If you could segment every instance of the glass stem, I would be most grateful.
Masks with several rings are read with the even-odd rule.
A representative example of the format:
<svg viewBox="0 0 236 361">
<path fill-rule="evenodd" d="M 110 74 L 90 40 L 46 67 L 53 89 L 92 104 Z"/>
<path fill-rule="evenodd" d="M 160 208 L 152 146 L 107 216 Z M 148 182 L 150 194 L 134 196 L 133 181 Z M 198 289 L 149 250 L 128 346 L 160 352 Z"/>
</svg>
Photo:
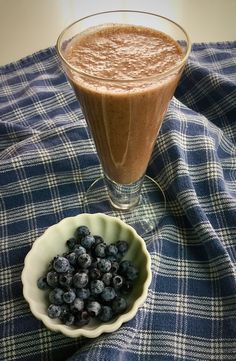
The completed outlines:
<svg viewBox="0 0 236 361">
<path fill-rule="evenodd" d="M 145 176 L 142 177 L 138 180 L 133 183 L 129 184 L 119 184 L 113 181 L 105 174 L 104 173 L 104 178 L 108 193 L 110 200 L 111 203 L 114 208 L 122 210 L 128 210 L 134 207 L 139 203 L 141 190 L 144 177 Z"/>
</svg>

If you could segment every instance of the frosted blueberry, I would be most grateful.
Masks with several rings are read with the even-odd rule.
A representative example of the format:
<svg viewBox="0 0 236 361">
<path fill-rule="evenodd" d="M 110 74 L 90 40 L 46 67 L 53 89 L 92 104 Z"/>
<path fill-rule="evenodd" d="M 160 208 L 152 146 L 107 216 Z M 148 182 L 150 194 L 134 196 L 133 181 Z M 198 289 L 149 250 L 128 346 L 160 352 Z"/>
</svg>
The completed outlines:
<svg viewBox="0 0 236 361">
<path fill-rule="evenodd" d="M 91 280 L 98 279 L 101 277 L 101 272 L 98 268 L 94 267 L 96 268 L 92 268 L 89 272 L 89 276 Z"/>
<path fill-rule="evenodd" d="M 114 288 L 109 286 L 105 287 L 101 294 L 102 301 L 103 300 L 107 302 L 111 301 L 112 300 L 116 297 L 116 292 Z"/>
<path fill-rule="evenodd" d="M 137 267 L 133 264 L 131 265 L 129 265 L 126 273 L 126 276 L 128 280 L 133 281 L 138 277 L 138 271 Z"/>
<path fill-rule="evenodd" d="M 47 274 L 46 278 L 47 280 L 48 285 L 51 287 L 56 287 L 58 284 L 58 276 L 57 272 L 53 271 L 49 271 Z"/>
<path fill-rule="evenodd" d="M 92 301 L 88 302 L 86 307 L 87 309 L 87 310 L 92 317 L 98 316 L 99 313 L 101 309 L 101 306 L 99 302 L 95 301 Z"/>
<path fill-rule="evenodd" d="M 104 243 L 104 241 L 103 237 L 102 237 L 98 235 L 94 235 L 95 243 L 95 245 L 98 245 L 100 243 Z"/>
<path fill-rule="evenodd" d="M 75 238 L 79 240 L 83 237 L 88 236 L 86 235 L 90 235 L 90 231 L 88 227 L 83 225 L 81 226 L 80 226 L 76 229 L 75 234 Z"/>
<path fill-rule="evenodd" d="M 54 288 L 54 289 L 50 291 L 49 295 L 49 299 L 50 303 L 57 305 L 62 305 L 63 303 L 63 299 L 64 291 L 60 288 Z"/>
<path fill-rule="evenodd" d="M 87 312 L 89 311 L 84 310 L 79 314 L 77 315 L 75 323 L 77 327 L 81 327 L 89 323 L 91 317 L 89 313 Z"/>
<path fill-rule="evenodd" d="M 68 273 L 70 272 L 64 274 L 60 274 L 59 277 L 59 285 L 65 287 L 70 287 L 72 283 L 72 279 L 73 279 L 72 273 Z"/>
<path fill-rule="evenodd" d="M 120 275 L 115 275 L 112 280 L 113 285 L 115 289 L 120 289 L 122 287 L 123 283 L 123 277 Z"/>
<path fill-rule="evenodd" d="M 76 296 L 83 300 L 87 300 L 90 296 L 90 292 L 89 288 L 80 288 L 76 289 Z"/>
<path fill-rule="evenodd" d="M 119 268 L 119 263 L 116 261 L 112 261 L 111 264 L 111 271 L 113 274 L 117 273 L 117 272 Z"/>
<path fill-rule="evenodd" d="M 49 286 L 47 282 L 47 277 L 43 276 L 41 277 L 37 280 L 37 285 L 39 289 L 44 290 L 49 288 Z"/>
<path fill-rule="evenodd" d="M 91 235 L 86 235 L 88 236 L 83 237 L 80 242 L 81 246 L 82 246 L 87 250 L 91 249 L 91 247 L 95 244 L 95 240 L 93 236 Z"/>
<path fill-rule="evenodd" d="M 70 267 L 70 264 L 67 258 L 61 256 L 57 256 L 57 258 L 56 256 L 53 262 L 53 267 L 56 272 L 61 273 L 67 272 Z"/>
<path fill-rule="evenodd" d="M 98 268 L 101 272 L 105 273 L 110 271 L 111 269 L 111 261 L 105 258 L 102 258 L 98 263 Z"/>
<path fill-rule="evenodd" d="M 92 261 L 91 256 L 89 254 L 85 253 L 80 255 L 79 254 L 77 261 L 78 265 L 83 268 L 87 268 L 91 265 Z"/>
<path fill-rule="evenodd" d="M 66 242 L 66 244 L 69 250 L 72 251 L 74 248 L 76 244 L 76 239 L 73 237 L 69 238 Z"/>
<path fill-rule="evenodd" d="M 107 322 L 111 320 L 113 316 L 113 311 L 111 307 L 106 305 L 104 306 L 102 306 L 99 314 L 98 317 L 102 322 Z"/>
<path fill-rule="evenodd" d="M 77 297 L 76 297 L 72 305 L 72 309 L 77 311 L 79 312 L 83 310 L 84 308 L 84 301 L 81 299 Z"/>
<path fill-rule="evenodd" d="M 122 254 L 126 253 L 129 247 L 128 242 L 124 240 L 120 240 L 116 242 L 116 247 L 118 248 L 118 252 L 122 253 Z"/>
<path fill-rule="evenodd" d="M 86 253 L 86 249 L 82 246 L 81 245 L 77 245 L 74 249 L 74 253 L 75 253 L 77 257 L 81 255 L 81 254 L 85 254 Z"/>
<path fill-rule="evenodd" d="M 116 245 L 112 244 L 108 245 L 106 247 L 106 255 L 108 256 L 112 256 L 116 257 L 116 256 L 118 252 L 118 247 L 117 249 Z"/>
<path fill-rule="evenodd" d="M 90 284 L 90 290 L 92 294 L 97 295 L 101 293 L 102 293 L 102 292 L 104 288 L 104 283 L 100 280 L 92 280 Z"/>
<path fill-rule="evenodd" d="M 117 297 L 113 302 L 112 304 L 112 308 L 115 314 L 119 314 L 125 311 L 127 307 L 127 302 L 125 298 L 121 297 Z"/>
<path fill-rule="evenodd" d="M 89 280 L 88 275 L 87 273 L 83 272 L 78 272 L 74 274 L 73 279 L 73 285 L 77 288 L 84 288 L 87 284 Z"/>
<path fill-rule="evenodd" d="M 70 252 L 72 253 L 69 253 L 66 257 L 70 264 L 70 265 L 75 266 L 77 261 L 77 254 L 74 252 Z"/>
<path fill-rule="evenodd" d="M 76 297 L 76 295 L 73 289 L 69 289 L 68 291 L 64 292 L 63 297 L 64 302 L 68 304 L 72 304 L 74 301 Z"/>
<path fill-rule="evenodd" d="M 127 272 L 129 267 L 132 266 L 132 262 L 128 260 L 124 260 L 120 262 L 119 267 L 119 273 L 123 275 L 126 275 Z"/>
<path fill-rule="evenodd" d="M 65 314 L 62 318 L 62 321 L 65 325 L 70 326 L 74 324 L 75 320 L 75 316 L 71 313 L 69 313 Z"/>
<path fill-rule="evenodd" d="M 50 304 L 48 308 L 47 313 L 49 317 L 54 319 L 55 318 L 59 318 L 61 313 L 61 307 L 59 305 L 51 304 Z"/>
<path fill-rule="evenodd" d="M 110 286 L 110 285 L 112 281 L 113 276 L 111 272 L 106 272 L 108 273 L 104 273 L 102 277 L 102 281 L 104 282 L 105 286 Z"/>
<path fill-rule="evenodd" d="M 105 253 L 106 247 L 107 246 L 103 243 L 100 243 L 96 245 L 94 249 L 94 252 L 95 256 L 102 258 L 104 258 L 106 255 L 106 251 Z"/>
</svg>

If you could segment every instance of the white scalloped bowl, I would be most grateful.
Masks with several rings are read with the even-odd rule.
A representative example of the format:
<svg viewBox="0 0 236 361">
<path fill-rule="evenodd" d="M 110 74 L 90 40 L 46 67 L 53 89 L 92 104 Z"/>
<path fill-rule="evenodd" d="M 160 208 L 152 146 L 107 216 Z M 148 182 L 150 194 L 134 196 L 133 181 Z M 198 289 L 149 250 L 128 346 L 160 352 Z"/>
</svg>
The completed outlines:
<svg viewBox="0 0 236 361">
<path fill-rule="evenodd" d="M 46 327 L 53 331 L 60 332 L 69 337 L 78 337 L 83 336 L 91 338 L 96 337 L 105 332 L 112 332 L 118 329 L 123 323 L 128 321 L 134 317 L 137 312 L 139 307 L 145 302 L 151 280 L 151 260 L 144 241 L 136 232 L 134 229 L 117 218 L 98 213 L 96 214 L 83 214 L 73 217 L 69 217 L 50 227 L 40 237 L 36 239 L 31 249 L 25 259 L 24 268 L 22 272 L 23 294 L 26 300 L 29 304 L 31 310 L 35 317 L 42 321 Z M 127 240 L 129 244 L 129 249 L 125 258 L 133 261 L 139 269 L 139 276 L 131 293 L 128 298 L 128 309 L 112 321 L 105 323 L 100 323 L 93 321 L 87 325 L 79 328 L 74 326 L 67 326 L 62 324 L 59 320 L 49 318 L 47 312 L 46 291 L 38 290 L 37 283 L 38 278 L 44 274 L 47 268 L 49 263 L 53 257 L 66 251 L 66 240 L 72 236 L 76 228 L 81 225 L 88 226 L 92 234 L 96 234 L 101 235 L 108 244 L 121 239 Z"/>
</svg>

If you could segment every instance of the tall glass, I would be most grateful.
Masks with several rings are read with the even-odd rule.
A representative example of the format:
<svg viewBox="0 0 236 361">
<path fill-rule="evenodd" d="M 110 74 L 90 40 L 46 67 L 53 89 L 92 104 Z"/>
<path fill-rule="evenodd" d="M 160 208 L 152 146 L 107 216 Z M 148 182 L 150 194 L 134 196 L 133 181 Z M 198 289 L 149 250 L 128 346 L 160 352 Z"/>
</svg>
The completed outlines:
<svg viewBox="0 0 236 361">
<path fill-rule="evenodd" d="M 103 178 L 94 182 L 88 192 L 94 194 L 93 205 L 96 201 L 96 197 L 105 191 L 113 208 L 123 211 L 137 210 L 144 199 L 141 195 L 144 182 L 153 182 L 150 178 L 145 176 L 146 171 L 160 127 L 170 101 L 176 88 L 190 51 L 190 43 L 188 35 L 183 28 L 174 22 L 164 17 L 149 13 L 129 10 L 120 10 L 100 13 L 85 17 L 77 21 L 65 29 L 58 38 L 57 45 L 57 50 L 68 78 L 80 103 L 84 115 L 93 137 L 104 174 Z M 85 72 L 70 62 L 67 57 L 68 48 L 72 46 L 76 37 L 91 28 L 107 24 L 122 24 L 148 27 L 163 32 L 179 43 L 182 49 L 182 58 L 172 67 L 161 73 L 135 78 L 121 79 L 107 76 L 99 77 Z M 140 218 L 145 217 L 147 224 L 149 215 L 143 215 L 144 209 L 140 209 Z M 158 193 L 158 187 L 155 182 L 154 187 Z"/>
</svg>

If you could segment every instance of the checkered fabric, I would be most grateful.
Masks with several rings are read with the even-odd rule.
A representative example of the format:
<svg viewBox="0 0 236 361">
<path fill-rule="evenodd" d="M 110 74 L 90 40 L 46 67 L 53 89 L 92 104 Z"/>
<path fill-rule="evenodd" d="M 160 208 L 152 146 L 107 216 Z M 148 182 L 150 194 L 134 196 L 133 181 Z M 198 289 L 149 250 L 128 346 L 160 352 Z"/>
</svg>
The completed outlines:
<svg viewBox="0 0 236 361">
<path fill-rule="evenodd" d="M 210 44 L 195 44 L 181 81 L 164 120 L 147 173 L 158 181 L 164 190 L 167 198 L 167 208 L 156 232 L 148 243 L 148 249 L 151 255 L 153 278 L 145 304 L 139 310 L 136 316 L 114 333 L 102 335 L 95 339 L 71 339 L 48 330 L 32 315 L 22 294 L 21 273 L 25 256 L 35 240 L 48 227 L 65 217 L 79 214 L 83 211 L 82 198 L 86 189 L 101 172 L 93 144 L 73 92 L 63 72 L 54 48 L 46 49 L 14 63 L 0 68 L 0 235 L 1 268 L 0 277 L 1 292 L 0 333 L 2 340 L 0 351 L 0 360 L 11 361 L 117 360 L 126 361 L 181 361 L 236 360 L 236 146 L 236 41 Z"/>
</svg>

